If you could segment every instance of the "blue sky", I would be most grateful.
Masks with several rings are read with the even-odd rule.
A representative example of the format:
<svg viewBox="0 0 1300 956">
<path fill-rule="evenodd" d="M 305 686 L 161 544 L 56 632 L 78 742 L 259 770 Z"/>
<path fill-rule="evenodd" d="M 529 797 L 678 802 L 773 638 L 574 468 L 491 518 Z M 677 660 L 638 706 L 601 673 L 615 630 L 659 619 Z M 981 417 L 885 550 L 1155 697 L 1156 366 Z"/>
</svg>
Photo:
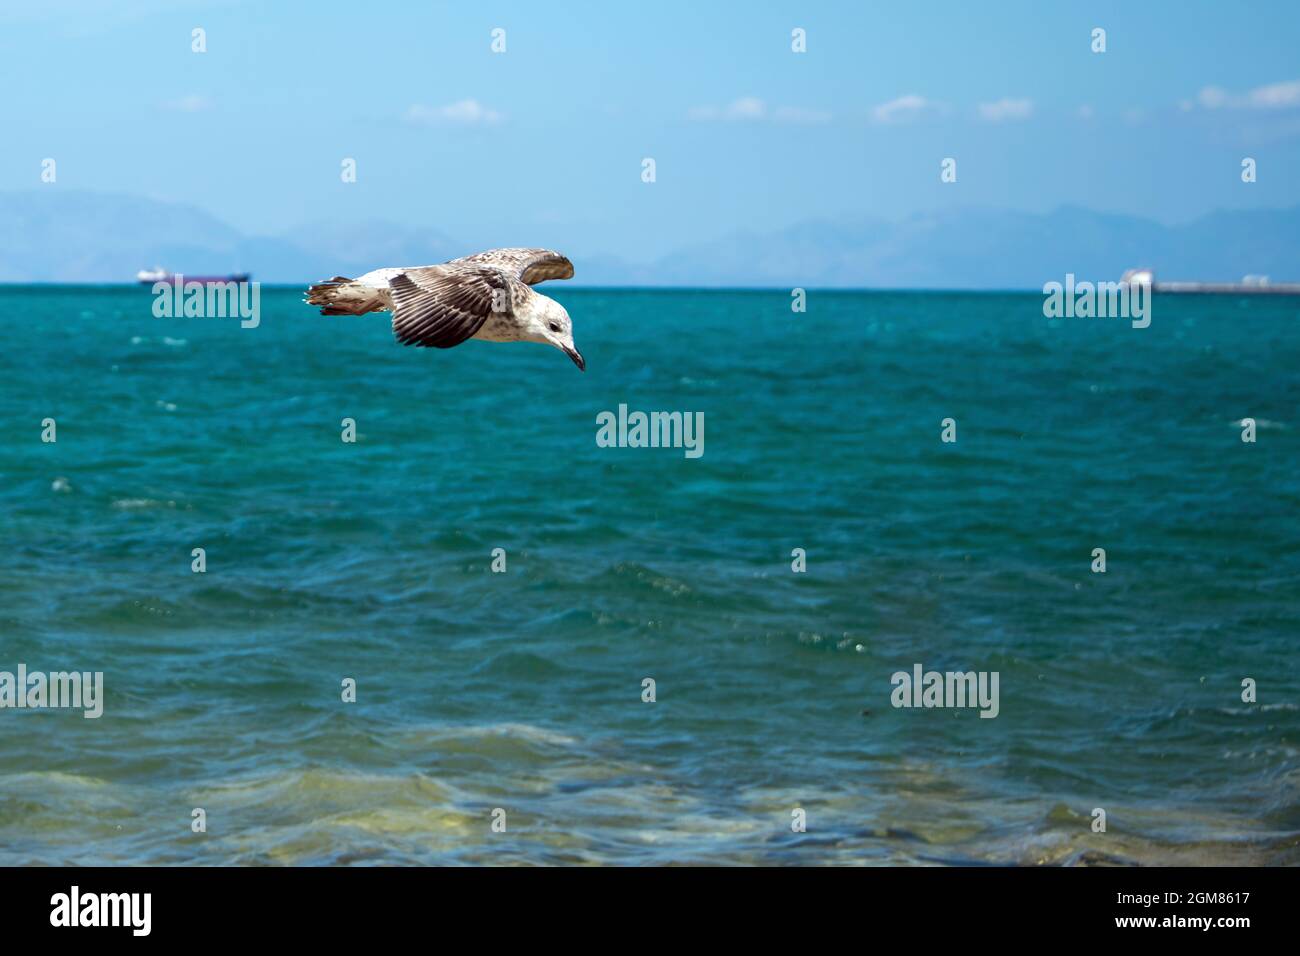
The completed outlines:
<svg viewBox="0 0 1300 956">
<path fill-rule="evenodd" d="M 643 3 L 230 2 L 43 0 L 35 10 L 0 9 L 0 66 L 6 131 L 0 157 L 0 189 L 37 188 L 42 158 L 58 160 L 58 188 L 94 189 L 195 203 L 246 232 L 274 235 L 312 221 L 384 220 L 436 228 L 471 245 L 537 244 L 645 261 L 689 242 L 745 231 L 768 232 L 808 220 L 906 216 L 959 203 L 1044 212 L 1065 203 L 1179 223 L 1215 209 L 1300 205 L 1300 3 L 1158 2 L 963 2 Z M 939 183 L 942 158 L 958 159 L 958 183 Z M 1258 160 L 1258 183 L 1239 180 L 1243 156 Z M 1092 28 L 1107 29 L 1107 53 L 1090 52 Z M 357 183 L 340 182 L 342 158 L 357 159 Z M 808 52 L 790 52 L 793 27 L 806 28 Z M 206 29 L 208 53 L 191 53 L 193 27 Z M 641 183 L 641 159 L 657 162 L 657 183 Z M 506 54 L 489 50 L 494 27 L 506 29 Z"/>
</svg>

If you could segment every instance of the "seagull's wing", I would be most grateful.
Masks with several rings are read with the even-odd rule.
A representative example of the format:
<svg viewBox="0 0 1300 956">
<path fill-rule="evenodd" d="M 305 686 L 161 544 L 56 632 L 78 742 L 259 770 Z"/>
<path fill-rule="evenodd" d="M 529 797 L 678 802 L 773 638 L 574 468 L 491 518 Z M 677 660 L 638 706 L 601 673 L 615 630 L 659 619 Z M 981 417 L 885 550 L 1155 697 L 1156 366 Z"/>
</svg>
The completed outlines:
<svg viewBox="0 0 1300 956">
<path fill-rule="evenodd" d="M 530 286 L 549 279 L 568 279 L 574 276 L 574 267 L 567 257 L 550 250 L 534 248 L 500 248 L 486 251 L 451 261 L 448 265 L 484 265 L 500 269 Z"/>
<path fill-rule="evenodd" d="M 513 309 L 511 278 L 498 269 L 484 266 L 448 265 L 407 269 L 388 280 L 393 304 L 392 324 L 395 337 L 403 344 L 444 348 L 451 348 L 474 336 L 494 311 L 508 313 Z"/>
</svg>

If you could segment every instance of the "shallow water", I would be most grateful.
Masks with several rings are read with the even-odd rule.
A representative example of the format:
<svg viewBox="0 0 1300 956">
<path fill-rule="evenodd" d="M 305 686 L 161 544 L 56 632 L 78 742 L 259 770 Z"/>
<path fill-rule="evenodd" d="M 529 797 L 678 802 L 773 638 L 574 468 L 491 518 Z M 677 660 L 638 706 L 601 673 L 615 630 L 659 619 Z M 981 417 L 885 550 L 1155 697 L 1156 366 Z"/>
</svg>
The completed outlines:
<svg viewBox="0 0 1300 956">
<path fill-rule="evenodd" d="M 811 293 L 807 314 L 791 314 L 788 292 L 579 291 L 546 288 L 571 310 L 588 373 L 543 346 L 472 343 L 450 352 L 396 347 L 384 318 L 319 318 L 292 289 L 263 289 L 258 329 L 227 319 L 154 319 L 148 288 L 0 288 L 0 670 L 103 670 L 105 713 L 0 710 L 0 863 L 1300 863 L 1300 528 L 1300 305 L 1284 298 L 1157 298 L 1148 330 L 1117 320 L 1043 318 L 1039 295 Z M 998 671 L 1001 713 L 890 707 L 891 675 L 918 662 L 927 669 Z M 706 451 L 596 447 L 596 414 L 618 408 L 704 412 Z M 1258 442 L 1243 444 L 1238 419 L 1258 420 Z M 807 573 L 791 573 L 791 549 L 807 549 Z M 1093 548 L 1107 549 L 1107 573 L 1090 573 Z M 191 833 L 192 808 L 206 809 L 208 833 Z M 957 443 L 939 441 L 943 418 L 957 419 Z M 1244 677 L 1258 681 L 1259 703 L 1241 702 Z M 43 418 L 57 420 L 57 444 L 40 442 Z M 1107 833 L 1091 832 L 1092 808 L 1107 809 Z M 340 441 L 342 418 L 357 420 L 358 442 Z M 206 548 L 207 573 L 191 573 L 193 547 Z M 357 680 L 357 703 L 341 702 L 340 681 Z M 807 811 L 807 833 L 791 832 L 793 808 Z M 489 570 L 496 547 L 507 551 L 507 573 Z M 493 809 L 506 810 L 506 833 L 491 832 Z M 645 677 L 656 680 L 656 702 L 640 700 Z"/>
</svg>

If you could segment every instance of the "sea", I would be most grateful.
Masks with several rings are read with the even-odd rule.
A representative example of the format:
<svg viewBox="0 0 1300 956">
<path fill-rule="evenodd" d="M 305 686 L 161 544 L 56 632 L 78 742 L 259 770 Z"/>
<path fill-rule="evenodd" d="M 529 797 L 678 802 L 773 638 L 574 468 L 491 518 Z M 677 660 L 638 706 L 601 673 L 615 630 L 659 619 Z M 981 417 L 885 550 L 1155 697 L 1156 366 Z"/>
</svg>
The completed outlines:
<svg viewBox="0 0 1300 956">
<path fill-rule="evenodd" d="M 322 318 L 295 287 L 262 287 L 256 327 L 232 317 L 156 317 L 148 286 L 4 286 L 0 301 L 0 672 L 102 672 L 101 716 L 70 707 L 0 707 L 0 864 L 203 865 L 961 865 L 1300 864 L 1300 300 L 1281 296 L 1155 296 L 1147 329 L 1123 319 L 1046 318 L 1041 294 L 808 291 L 802 313 L 788 290 L 577 290 L 554 282 L 544 289 L 568 308 L 588 371 L 544 345 L 471 342 L 449 351 L 397 346 L 385 315 Z M 921 672 L 997 675 L 996 717 L 969 705 L 898 707 L 898 677 Z M 597 441 L 600 419 L 631 412 L 678 412 L 704 424 L 700 451 Z"/>
</svg>

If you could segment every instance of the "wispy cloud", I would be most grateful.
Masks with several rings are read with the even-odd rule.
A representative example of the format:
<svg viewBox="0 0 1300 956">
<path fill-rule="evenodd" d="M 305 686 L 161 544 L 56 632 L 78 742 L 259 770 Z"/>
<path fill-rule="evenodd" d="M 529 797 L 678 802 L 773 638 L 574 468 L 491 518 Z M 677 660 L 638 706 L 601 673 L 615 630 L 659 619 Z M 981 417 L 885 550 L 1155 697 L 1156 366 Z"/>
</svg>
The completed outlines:
<svg viewBox="0 0 1300 956">
<path fill-rule="evenodd" d="M 772 114 L 774 121 L 780 123 L 805 124 L 819 124 L 829 122 L 832 117 L 830 112 L 796 107 L 779 107 Z"/>
<path fill-rule="evenodd" d="M 1276 110 L 1300 107 L 1300 80 L 1293 80 L 1260 86 L 1239 94 L 1234 94 L 1216 86 L 1207 86 L 1201 89 L 1194 100 L 1183 100 L 1180 105 L 1185 112 L 1198 106 L 1207 110 L 1228 109 Z"/>
<path fill-rule="evenodd" d="M 503 117 L 499 112 L 486 107 L 474 99 L 465 99 L 443 106 L 433 107 L 415 103 L 407 110 L 406 117 L 408 122 L 424 125 L 453 124 L 468 125 L 493 125 L 500 122 Z"/>
<path fill-rule="evenodd" d="M 1292 108 L 1300 105 L 1300 80 L 1296 80 L 1266 85 L 1256 88 L 1247 93 L 1247 101 L 1253 108 L 1271 109 Z"/>
<path fill-rule="evenodd" d="M 872 112 L 873 118 L 879 123 L 898 123 L 914 118 L 929 110 L 934 108 L 936 104 L 917 94 L 906 94 L 875 107 Z"/>
<path fill-rule="evenodd" d="M 180 112 L 193 113 L 207 111 L 213 107 L 212 102 L 205 97 L 195 94 L 191 94 L 175 100 L 166 101 L 162 105 L 164 109 Z"/>
<path fill-rule="evenodd" d="M 784 106 L 772 109 L 760 98 L 748 96 L 736 99 L 724 107 L 704 106 L 691 109 L 688 114 L 691 119 L 697 121 L 768 121 L 778 123 L 822 123 L 830 121 L 831 113 L 797 107 Z"/>
<path fill-rule="evenodd" d="M 1026 98 L 1009 98 L 1005 97 L 996 101 L 982 103 L 978 104 L 978 112 L 981 119 L 990 122 L 1001 122 L 1027 119 L 1033 112 L 1033 101 Z"/>
<path fill-rule="evenodd" d="M 688 114 L 693 121 L 711 121 L 728 120 L 732 121 L 761 120 L 767 116 L 767 107 L 763 100 L 752 97 L 741 97 L 724 107 L 710 106 L 693 107 Z"/>
</svg>

